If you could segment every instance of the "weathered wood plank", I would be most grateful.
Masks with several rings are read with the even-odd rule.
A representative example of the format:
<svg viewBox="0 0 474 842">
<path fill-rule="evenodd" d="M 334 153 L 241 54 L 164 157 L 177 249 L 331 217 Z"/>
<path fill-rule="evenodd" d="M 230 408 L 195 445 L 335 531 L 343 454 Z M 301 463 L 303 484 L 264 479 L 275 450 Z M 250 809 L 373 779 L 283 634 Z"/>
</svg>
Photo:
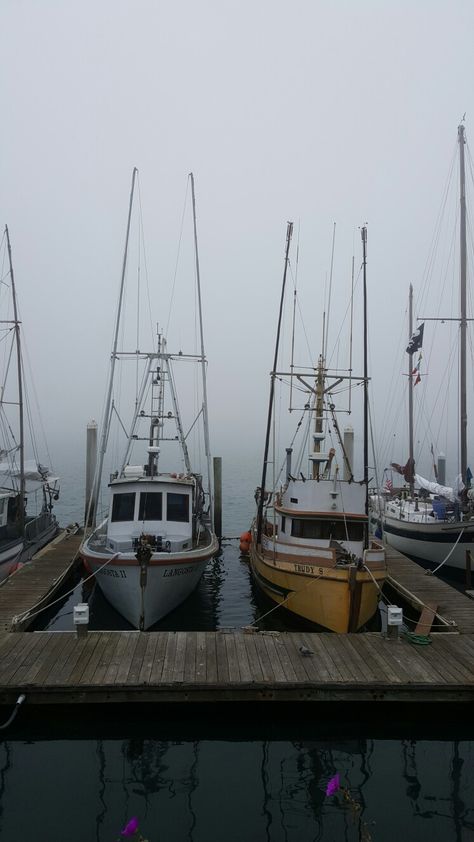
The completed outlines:
<svg viewBox="0 0 474 842">
<path fill-rule="evenodd" d="M 264 680 L 264 676 L 258 655 L 255 642 L 256 634 L 248 634 L 244 633 L 243 637 L 251 674 L 252 678 L 252 682 L 261 682 Z"/>
<path fill-rule="evenodd" d="M 177 642 L 177 632 L 168 632 L 166 646 L 162 675 L 162 682 L 172 682 L 174 662 Z"/>
<path fill-rule="evenodd" d="M 234 632 L 233 636 L 236 651 L 236 655 L 238 660 L 241 680 L 244 683 L 250 683 L 253 681 L 247 651 L 245 645 L 245 635 L 238 632 Z"/>
<path fill-rule="evenodd" d="M 130 685 L 134 685 L 139 683 L 139 676 L 142 668 L 147 642 L 148 635 L 145 633 L 140 633 L 138 636 L 138 640 L 131 659 L 129 671 L 125 680 Z"/>
<path fill-rule="evenodd" d="M 196 641 L 196 680 L 198 683 L 206 681 L 206 642 L 205 633 L 202 631 L 198 631 Z"/>
<path fill-rule="evenodd" d="M 141 684 L 149 684 L 155 658 L 155 653 L 159 637 L 157 634 L 153 634 L 149 633 L 142 664 L 138 678 L 138 682 Z"/>
<path fill-rule="evenodd" d="M 224 636 L 223 632 L 217 632 L 215 641 L 216 649 L 217 677 L 220 684 L 227 684 L 229 681 L 229 670 L 228 666 Z"/>
<path fill-rule="evenodd" d="M 210 632 L 205 632 L 206 658 L 206 682 L 212 684 L 216 684 L 218 679 L 217 670 L 216 636 L 216 635 Z"/>
<path fill-rule="evenodd" d="M 183 680 L 186 682 L 193 683 L 196 677 L 196 659 L 197 637 L 197 632 L 186 632 L 186 644 L 184 662 Z"/>
<path fill-rule="evenodd" d="M 166 647 L 168 638 L 166 633 L 162 632 L 157 633 L 157 644 L 155 649 L 152 668 L 149 680 L 149 684 L 154 684 L 159 683 L 162 679 L 163 668 L 165 659 Z"/>
<path fill-rule="evenodd" d="M 415 633 L 422 635 L 429 635 L 437 612 L 438 606 L 437 602 L 430 602 L 424 606 L 418 622 L 415 628 Z"/>
<path fill-rule="evenodd" d="M 236 648 L 234 635 L 231 633 L 226 633 L 224 637 L 229 676 L 229 682 L 239 682 L 241 677 Z"/>
</svg>

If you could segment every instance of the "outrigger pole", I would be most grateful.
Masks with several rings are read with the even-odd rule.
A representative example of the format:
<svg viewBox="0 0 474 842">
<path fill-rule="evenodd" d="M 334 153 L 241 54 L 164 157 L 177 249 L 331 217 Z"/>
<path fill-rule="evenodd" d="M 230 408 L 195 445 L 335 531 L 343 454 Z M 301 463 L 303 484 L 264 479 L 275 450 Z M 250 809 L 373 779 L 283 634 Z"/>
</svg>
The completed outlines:
<svg viewBox="0 0 474 842">
<path fill-rule="evenodd" d="M 289 260 L 289 251 L 293 229 L 293 223 L 288 221 L 287 226 L 285 260 L 277 332 L 273 368 L 271 374 L 271 381 L 266 433 L 262 477 L 260 491 L 260 497 L 258 502 L 257 521 L 257 529 L 256 542 L 258 547 L 261 541 L 266 477 L 268 453 L 269 447 L 274 395 L 274 385 L 277 367 L 281 326 L 287 272 Z"/>
</svg>

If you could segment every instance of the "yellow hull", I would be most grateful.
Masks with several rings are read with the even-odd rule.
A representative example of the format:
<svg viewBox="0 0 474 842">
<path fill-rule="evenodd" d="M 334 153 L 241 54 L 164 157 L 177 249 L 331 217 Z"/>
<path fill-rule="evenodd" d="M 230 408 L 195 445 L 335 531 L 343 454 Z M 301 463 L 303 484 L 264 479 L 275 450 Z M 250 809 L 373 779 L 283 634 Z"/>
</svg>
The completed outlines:
<svg viewBox="0 0 474 842">
<path fill-rule="evenodd" d="M 295 558 L 293 562 L 268 559 L 263 557 L 253 541 L 250 547 L 250 563 L 256 582 L 268 597 L 276 603 L 283 604 L 286 609 L 303 618 L 337 633 L 345 633 L 359 629 L 368 622 L 377 610 L 379 592 L 386 577 L 385 563 L 376 565 L 370 574 L 364 569 L 360 570 L 354 567 L 342 567 L 328 566 L 326 561 L 319 563 L 317 558 Z"/>
</svg>

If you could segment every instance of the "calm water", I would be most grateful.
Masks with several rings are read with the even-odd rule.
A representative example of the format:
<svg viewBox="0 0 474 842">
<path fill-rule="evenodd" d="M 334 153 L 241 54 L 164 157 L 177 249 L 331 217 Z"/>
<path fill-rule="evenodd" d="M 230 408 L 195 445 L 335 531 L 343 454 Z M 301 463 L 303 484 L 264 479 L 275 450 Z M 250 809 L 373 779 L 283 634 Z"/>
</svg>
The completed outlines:
<svg viewBox="0 0 474 842">
<path fill-rule="evenodd" d="M 450 708 L 415 710 L 384 706 L 373 712 L 360 707 L 314 706 L 309 710 L 282 709 L 276 705 L 248 710 L 241 705 L 216 711 L 189 711 L 186 707 L 118 710 L 114 707 L 32 711 L 24 707 L 10 729 L 0 733 L 0 841 L 26 840 L 115 842 L 129 817 L 139 816 L 141 833 L 151 842 L 268 840 L 272 842 L 305 842 L 311 840 L 426 840 L 444 842 L 474 840 L 474 729 L 466 712 Z M 253 490 L 258 481 L 259 465 L 224 471 L 224 534 L 222 553 L 208 567 L 197 590 L 187 602 L 156 627 L 166 629 L 200 629 L 238 627 L 249 624 L 271 607 L 253 588 L 246 562 L 241 559 L 235 537 L 248 528 L 253 512 Z M 128 628 L 93 586 L 79 582 L 77 591 L 41 619 L 42 628 L 72 628 L 72 605 L 87 598 L 91 606 L 91 625 L 96 628 Z M 63 477 L 63 499 L 57 509 L 62 524 L 81 519 L 83 507 L 78 469 Z M 275 630 L 300 626 L 275 610 L 262 624 Z M 325 798 L 326 783 L 337 771 L 348 794 Z"/>
</svg>

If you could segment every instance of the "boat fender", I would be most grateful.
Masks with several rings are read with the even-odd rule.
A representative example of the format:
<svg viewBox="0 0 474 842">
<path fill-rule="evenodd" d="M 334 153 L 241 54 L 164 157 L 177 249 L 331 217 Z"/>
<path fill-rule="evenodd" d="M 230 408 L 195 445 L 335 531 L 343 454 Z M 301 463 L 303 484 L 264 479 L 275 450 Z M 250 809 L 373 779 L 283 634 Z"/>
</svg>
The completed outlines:
<svg viewBox="0 0 474 842">
<path fill-rule="evenodd" d="M 83 557 L 82 559 L 83 565 L 84 568 L 89 575 L 92 575 L 93 573 L 92 569 L 87 560 Z"/>
<path fill-rule="evenodd" d="M 245 554 L 249 552 L 250 546 L 252 540 L 252 536 L 250 530 L 241 534 L 240 538 L 240 542 L 239 546 L 240 552 Z"/>
</svg>

